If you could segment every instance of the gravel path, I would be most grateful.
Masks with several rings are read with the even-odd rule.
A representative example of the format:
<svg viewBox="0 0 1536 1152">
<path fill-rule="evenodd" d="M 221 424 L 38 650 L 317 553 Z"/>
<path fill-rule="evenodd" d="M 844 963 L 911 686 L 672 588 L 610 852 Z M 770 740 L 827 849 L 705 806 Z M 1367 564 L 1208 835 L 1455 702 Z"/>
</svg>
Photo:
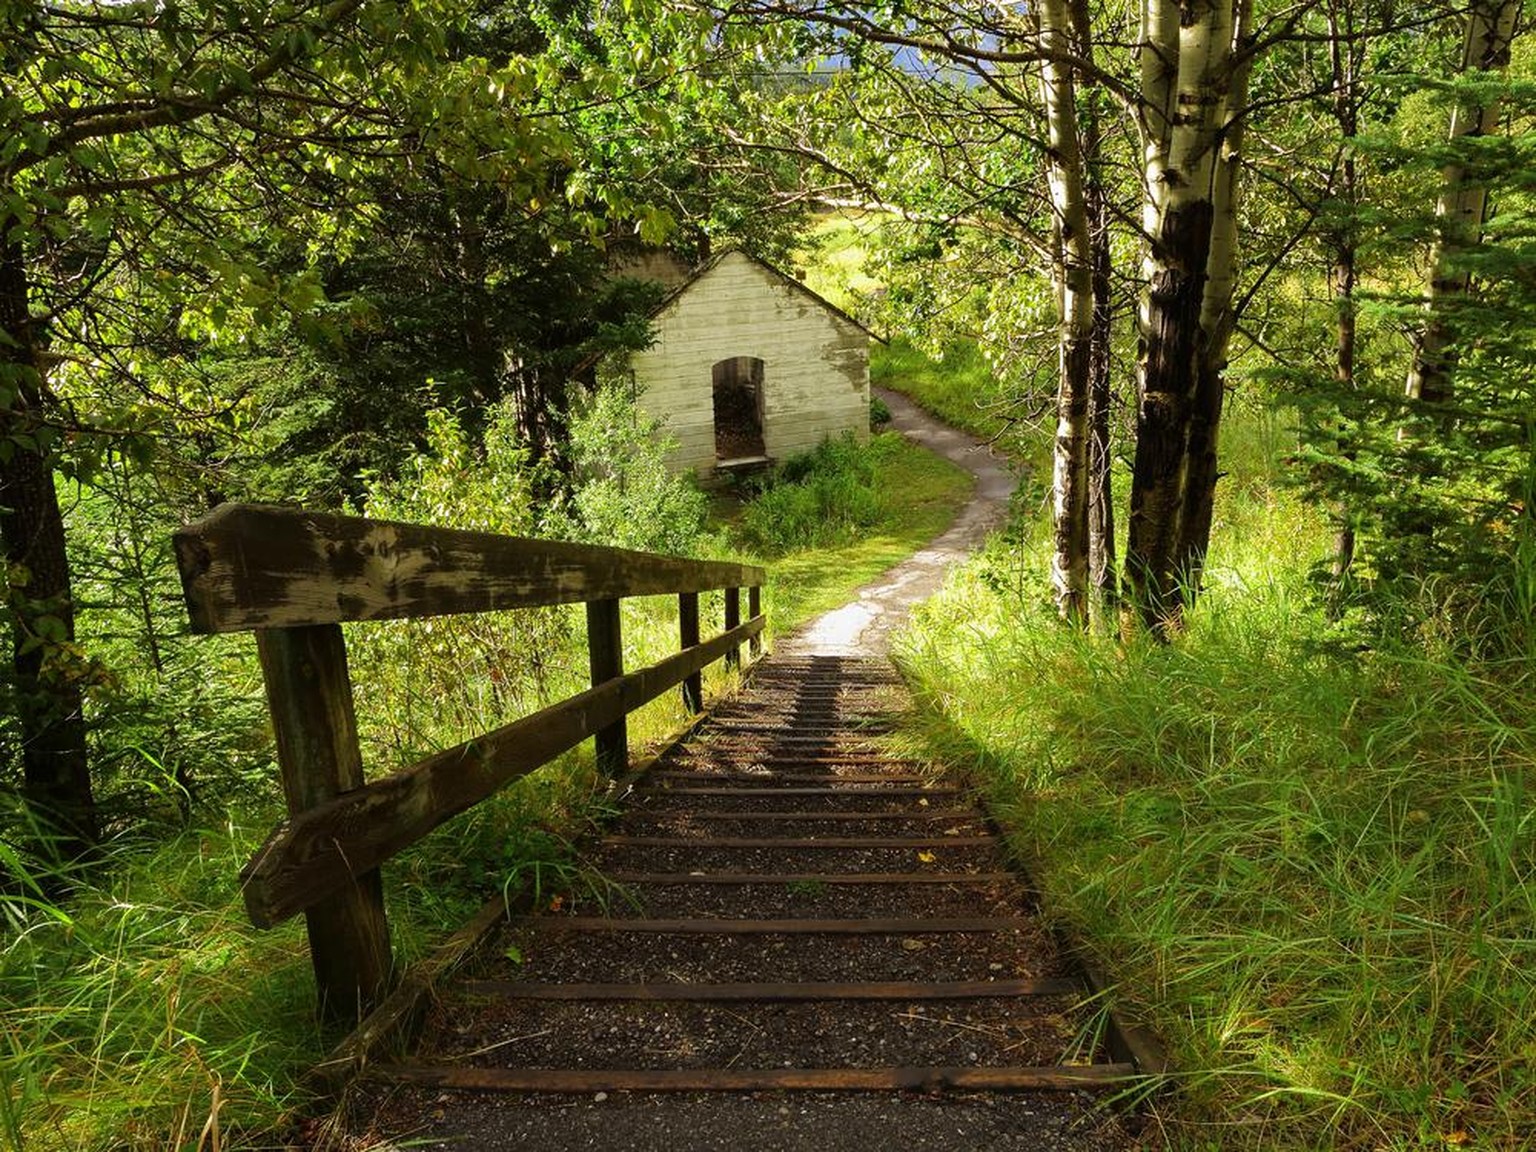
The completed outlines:
<svg viewBox="0 0 1536 1152">
<path fill-rule="evenodd" d="M 810 654 L 876 657 L 886 655 L 891 637 L 915 607 L 940 589 L 947 569 L 979 546 L 990 532 L 1002 526 L 1017 479 L 1004 459 L 966 434 L 941 423 L 900 394 L 884 389 L 872 390 L 892 411 L 891 428 L 972 473 L 977 482 L 972 500 L 944 534 L 858 592 L 856 600 L 823 615 L 794 636 L 777 644 L 778 654 Z"/>
</svg>

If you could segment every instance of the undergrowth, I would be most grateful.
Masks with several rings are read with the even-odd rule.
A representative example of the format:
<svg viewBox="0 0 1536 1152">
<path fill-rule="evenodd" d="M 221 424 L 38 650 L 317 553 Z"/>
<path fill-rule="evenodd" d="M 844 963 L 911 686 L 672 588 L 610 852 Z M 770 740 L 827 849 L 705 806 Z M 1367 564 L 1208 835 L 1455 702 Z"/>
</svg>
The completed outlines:
<svg viewBox="0 0 1536 1152">
<path fill-rule="evenodd" d="M 1267 470 L 1273 428 L 1238 422 L 1207 593 L 1172 646 L 1082 636 L 1060 626 L 1048 611 L 1043 538 L 1022 555 L 995 549 L 956 575 L 906 638 L 901 660 L 929 710 L 924 736 L 951 758 L 974 764 L 1021 857 L 1032 865 L 1047 912 L 1087 942 L 1119 984 L 1117 998 L 1172 1043 L 1179 1095 L 1159 1114 L 1175 1147 L 1208 1149 L 1525 1148 L 1536 1142 L 1536 809 L 1529 792 L 1536 728 L 1528 663 L 1455 657 L 1403 640 L 1365 642 L 1329 623 L 1307 593 L 1306 566 L 1325 549 L 1325 528 Z"/>
<path fill-rule="evenodd" d="M 857 589 L 943 532 L 972 491 L 973 477 L 958 466 L 891 433 L 883 433 L 863 447 L 835 441 L 804 458 L 787 462 L 765 491 L 746 506 L 738 531 L 746 550 L 770 568 L 766 599 L 772 633 L 781 635 L 814 616 L 846 602 Z"/>
<path fill-rule="evenodd" d="M 870 362 L 871 383 L 898 391 L 949 425 L 964 430 L 980 440 L 994 443 L 1008 455 L 1036 466 L 1049 460 L 1039 451 L 1043 438 L 1034 434 L 1034 423 L 1045 414 L 1031 411 L 998 380 L 976 343 L 958 340 L 950 344 L 936 360 L 906 340 L 898 338 L 872 348 Z"/>
<path fill-rule="evenodd" d="M 241 708 L 216 744 L 240 750 L 240 788 L 221 804 L 211 776 L 194 803 L 162 806 L 165 816 L 127 827 L 96 870 L 74 879 L 65 899 L 0 838 L 0 1148 L 13 1152 L 278 1147 L 311 1102 L 301 1077 L 337 1038 L 314 1023 L 314 989 L 301 918 L 261 933 L 245 920 L 237 875 L 279 816 L 279 794 L 259 715 Z M 365 767 L 374 778 L 585 687 L 587 671 L 583 612 L 579 607 L 346 627 Z M 583 865 L 575 842 L 607 812 L 606 788 L 585 745 L 473 808 L 386 865 L 383 874 L 397 965 L 417 959 L 490 897 L 532 898 L 586 885 L 605 897 L 602 880 Z M 865 450 L 836 446 L 789 468 L 776 491 L 844 485 L 879 508 L 809 547 L 802 527 L 780 517 L 756 519 L 755 551 L 774 565 L 765 601 L 778 633 L 831 605 L 942 530 L 970 490 L 964 472 L 892 436 Z M 537 531 L 536 497 L 514 442 L 489 438 L 503 453 L 490 460 L 477 456 L 450 420 L 434 428 L 434 452 L 413 463 L 408 483 L 375 488 L 370 510 L 377 515 L 516 533 Z M 673 490 L 632 447 L 642 436 L 622 428 L 628 473 L 620 487 L 593 468 L 590 506 L 566 510 L 567 534 L 610 534 L 623 522 L 621 497 L 644 498 L 623 543 L 735 557 L 727 526 L 699 523 L 703 502 Z M 625 666 L 637 669 L 677 650 L 676 597 L 624 601 Z M 261 695 L 248 636 L 196 651 L 200 681 L 232 699 Z M 686 717 L 677 692 L 669 692 L 629 718 L 635 754 L 677 729 Z M 723 596 L 700 596 L 706 635 L 722 626 Z M 734 676 L 718 664 L 705 671 L 706 700 L 728 690 Z"/>
</svg>

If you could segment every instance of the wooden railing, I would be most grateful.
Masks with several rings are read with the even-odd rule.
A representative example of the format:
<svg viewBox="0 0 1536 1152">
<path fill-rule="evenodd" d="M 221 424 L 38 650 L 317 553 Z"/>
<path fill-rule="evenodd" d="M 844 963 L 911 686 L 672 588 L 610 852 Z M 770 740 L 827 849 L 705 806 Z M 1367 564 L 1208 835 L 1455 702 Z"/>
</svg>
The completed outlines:
<svg viewBox="0 0 1536 1152">
<path fill-rule="evenodd" d="M 690 711 L 702 707 L 701 669 L 719 659 L 738 665 L 743 642 L 756 654 L 761 644 L 761 568 L 597 547 L 379 521 L 261 505 L 226 505 L 174 534 L 175 548 L 194 632 L 254 631 L 264 677 L 289 815 L 241 873 L 251 921 L 264 928 L 304 911 L 323 1014 L 334 1019 L 354 1019 L 380 998 L 391 981 L 391 957 L 378 866 L 447 820 L 591 736 L 601 770 L 616 775 L 627 766 L 626 715 L 679 684 Z M 576 603 L 586 602 L 591 689 L 371 783 L 364 776 L 341 624 Z M 677 595 L 682 651 L 642 670 L 624 672 L 619 606 L 622 597 Z M 701 641 L 699 593 L 724 590 L 725 631 Z M 748 588 L 748 620 L 741 621 L 740 589 Z"/>
</svg>

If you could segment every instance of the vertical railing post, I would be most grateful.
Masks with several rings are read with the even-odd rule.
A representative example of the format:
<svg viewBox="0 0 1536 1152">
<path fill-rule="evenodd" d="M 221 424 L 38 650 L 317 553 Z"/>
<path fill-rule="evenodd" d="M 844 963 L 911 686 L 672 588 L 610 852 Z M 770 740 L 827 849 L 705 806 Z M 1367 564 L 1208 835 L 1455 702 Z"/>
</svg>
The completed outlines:
<svg viewBox="0 0 1536 1152">
<path fill-rule="evenodd" d="M 587 625 L 591 682 L 594 687 L 623 674 L 623 657 L 619 599 L 587 601 Z M 616 722 L 598 731 L 595 738 L 596 760 L 599 771 L 608 776 L 621 775 L 628 767 L 627 729 L 626 718 L 621 716 Z"/>
<path fill-rule="evenodd" d="M 699 596 L 697 592 L 679 594 L 679 617 L 680 647 L 684 650 L 697 645 L 701 642 Z M 682 686 L 682 698 L 686 712 L 697 715 L 702 709 L 702 672 L 695 672 L 684 679 Z"/>
<path fill-rule="evenodd" d="M 740 625 L 740 590 L 737 586 L 724 589 L 725 607 L 724 629 L 728 631 Z M 726 651 L 725 662 L 727 669 L 737 669 L 740 664 L 740 646 L 732 646 Z"/>
<path fill-rule="evenodd" d="M 289 812 L 296 815 L 364 784 L 344 638 L 339 624 L 257 630 L 257 643 L 273 725 L 280 769 Z M 351 886 L 305 910 L 310 947 L 319 993 L 319 1009 L 323 1019 L 339 1023 L 354 1023 L 386 993 L 391 977 L 390 943 L 379 874 L 376 869 L 356 877 Z"/>
<path fill-rule="evenodd" d="M 761 586 L 754 585 L 749 588 L 748 595 L 748 619 L 755 619 L 761 615 Z M 761 632 L 751 637 L 749 641 L 749 653 L 755 659 L 761 655 L 762 649 Z"/>
</svg>

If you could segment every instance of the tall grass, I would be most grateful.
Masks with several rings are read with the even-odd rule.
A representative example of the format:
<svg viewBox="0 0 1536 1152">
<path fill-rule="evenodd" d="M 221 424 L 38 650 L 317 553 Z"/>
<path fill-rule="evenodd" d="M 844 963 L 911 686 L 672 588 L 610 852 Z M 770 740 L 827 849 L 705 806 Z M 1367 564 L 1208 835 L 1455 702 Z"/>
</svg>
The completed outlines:
<svg viewBox="0 0 1536 1152">
<path fill-rule="evenodd" d="M 996 440 L 1003 449 L 1018 458 L 1031 459 L 1038 454 L 1039 437 L 1033 435 L 1032 421 L 1042 414 L 1033 412 L 998 380 L 975 342 L 955 341 L 935 360 L 903 338 L 872 348 L 870 366 L 872 384 L 897 390 L 940 419 L 983 440 Z"/>
<path fill-rule="evenodd" d="M 1047 911 L 1087 941 L 1119 982 L 1119 997 L 1172 1042 L 1182 1093 L 1161 1115 L 1176 1146 L 1194 1148 L 1536 1147 L 1536 810 L 1529 789 L 1536 730 L 1528 666 L 1457 659 L 1409 641 L 1365 645 L 1329 624 L 1307 594 L 1307 567 L 1324 550 L 1325 527 L 1272 482 L 1273 427 L 1236 427 L 1233 477 L 1223 498 L 1209 591 L 1191 618 L 1191 631 L 1169 647 L 1080 636 L 1059 626 L 1044 605 L 1044 555 L 988 554 L 956 577 L 907 638 L 902 659 L 931 711 L 926 736 L 946 752 L 976 765 L 1021 857 L 1033 865 Z"/>
<path fill-rule="evenodd" d="M 194 807 L 186 825 L 145 827 L 107 847 L 107 862 L 61 901 L 27 878 L 24 862 L 0 839 L 0 1150 L 139 1151 L 206 1147 L 280 1147 L 309 1103 L 301 1078 L 334 1039 L 314 1024 L 312 978 L 300 920 L 260 933 L 245 921 L 237 875 L 278 817 L 278 791 L 269 766 L 245 771 L 239 803 Z M 583 686 L 587 675 L 582 611 L 578 608 L 347 627 L 365 764 L 371 776 L 382 775 L 434 750 L 472 737 Z M 608 808 L 589 745 L 576 750 L 459 817 L 383 868 L 396 960 L 408 964 L 459 924 L 486 898 L 601 880 L 585 870 L 573 844 Z M 861 477 L 861 490 L 878 492 L 881 515 L 814 549 L 770 524 L 756 539 L 774 566 L 766 603 L 779 632 L 832 604 L 943 529 L 969 491 L 968 478 L 952 465 L 898 440 L 844 458 L 842 471 Z M 629 599 L 622 607 L 626 667 L 639 667 L 677 650 L 676 597 Z M 204 676 L 230 689 L 260 694 L 250 642 L 236 638 L 203 663 Z M 668 693 L 629 718 L 632 747 L 639 749 L 677 728 L 685 719 L 678 693 Z M 444 513 L 494 477 L 465 466 L 464 477 L 420 488 Z M 258 764 L 260 735 L 244 712 L 234 740 Z M 700 598 L 706 632 L 723 624 L 723 597 L 718 592 Z M 706 697 L 718 696 L 734 677 L 718 665 L 706 671 Z M 822 469 L 812 466 L 791 483 L 817 485 Z M 471 509 L 479 515 L 499 514 L 488 498 Z"/>
</svg>

